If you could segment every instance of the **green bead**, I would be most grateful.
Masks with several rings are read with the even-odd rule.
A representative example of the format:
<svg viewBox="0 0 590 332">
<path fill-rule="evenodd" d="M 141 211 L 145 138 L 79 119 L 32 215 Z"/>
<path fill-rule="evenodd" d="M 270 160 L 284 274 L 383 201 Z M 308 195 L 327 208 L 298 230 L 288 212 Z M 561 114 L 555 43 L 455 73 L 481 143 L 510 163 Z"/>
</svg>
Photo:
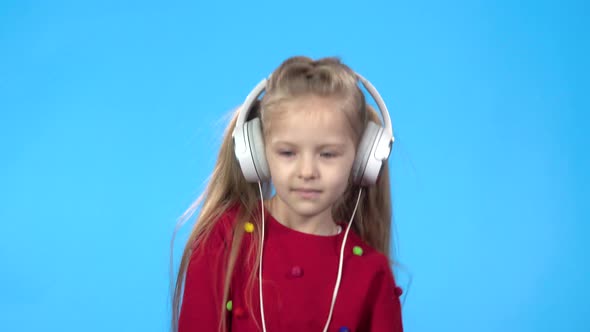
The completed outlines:
<svg viewBox="0 0 590 332">
<path fill-rule="evenodd" d="M 233 306 L 233 302 L 231 300 L 226 303 L 226 308 L 228 311 L 232 311 Z"/>
<path fill-rule="evenodd" d="M 354 246 L 353 249 L 353 253 L 358 256 L 361 256 L 363 253 L 363 249 L 359 246 Z"/>
</svg>

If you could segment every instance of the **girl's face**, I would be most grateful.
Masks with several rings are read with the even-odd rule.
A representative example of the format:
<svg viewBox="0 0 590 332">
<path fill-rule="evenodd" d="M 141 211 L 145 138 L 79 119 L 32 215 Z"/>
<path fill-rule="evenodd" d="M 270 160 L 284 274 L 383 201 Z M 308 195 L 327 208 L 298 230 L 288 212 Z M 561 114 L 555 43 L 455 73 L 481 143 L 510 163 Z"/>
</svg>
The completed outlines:
<svg viewBox="0 0 590 332">
<path fill-rule="evenodd" d="M 305 220 L 312 218 L 320 220 L 328 219 L 332 220 L 331 207 L 345 192 L 355 156 L 355 145 L 350 124 L 344 112 L 339 109 L 340 104 L 333 99 L 310 96 L 283 103 L 280 114 L 273 114 L 270 130 L 265 140 L 265 147 L 272 180 L 277 194 L 275 198 L 288 219 Z"/>
</svg>

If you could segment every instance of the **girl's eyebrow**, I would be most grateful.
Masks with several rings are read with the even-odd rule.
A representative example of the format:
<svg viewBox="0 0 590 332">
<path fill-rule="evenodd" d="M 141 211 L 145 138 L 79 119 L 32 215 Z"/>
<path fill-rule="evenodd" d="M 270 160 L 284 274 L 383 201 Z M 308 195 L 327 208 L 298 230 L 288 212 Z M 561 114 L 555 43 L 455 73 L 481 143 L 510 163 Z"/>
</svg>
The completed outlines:
<svg viewBox="0 0 590 332">
<path fill-rule="evenodd" d="M 326 143 L 318 145 L 318 148 L 324 148 L 328 147 L 333 148 L 339 148 L 337 149 L 344 148 L 345 146 L 345 144 L 341 143 Z M 287 141 L 275 141 L 270 143 L 273 145 L 282 145 L 293 146 L 297 146 L 297 144 Z"/>
</svg>

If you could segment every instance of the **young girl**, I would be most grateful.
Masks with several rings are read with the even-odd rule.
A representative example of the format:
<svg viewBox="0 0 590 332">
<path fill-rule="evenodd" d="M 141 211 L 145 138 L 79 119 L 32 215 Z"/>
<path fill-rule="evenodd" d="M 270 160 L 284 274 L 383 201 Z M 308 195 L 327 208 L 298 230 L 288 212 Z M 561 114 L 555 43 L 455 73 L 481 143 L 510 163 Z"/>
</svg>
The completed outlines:
<svg viewBox="0 0 590 332">
<path fill-rule="evenodd" d="M 401 289 L 396 286 L 390 265 L 391 215 L 390 189 L 387 162 L 393 141 L 391 125 L 385 104 L 372 85 L 337 59 L 327 58 L 315 61 L 305 57 L 295 57 L 287 60 L 252 91 L 233 118 L 226 132 L 212 177 L 203 195 L 187 212 L 188 217 L 203 202 L 195 225 L 183 254 L 173 299 L 173 331 L 187 332 L 242 331 L 296 332 L 331 331 L 402 331 L 400 299 Z M 383 118 L 383 127 L 377 113 L 367 104 L 359 83 L 363 84 L 376 102 Z"/>
</svg>

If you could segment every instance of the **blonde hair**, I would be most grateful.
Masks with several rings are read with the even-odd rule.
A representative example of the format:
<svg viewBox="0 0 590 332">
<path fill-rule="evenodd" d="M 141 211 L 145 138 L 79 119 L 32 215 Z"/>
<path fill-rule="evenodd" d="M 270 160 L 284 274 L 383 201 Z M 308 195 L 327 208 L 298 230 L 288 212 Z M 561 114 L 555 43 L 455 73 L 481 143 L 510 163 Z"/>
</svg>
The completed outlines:
<svg viewBox="0 0 590 332">
<path fill-rule="evenodd" d="M 219 331 L 226 330 L 225 303 L 228 299 L 230 284 L 244 232 L 242 225 L 248 220 L 258 225 L 262 223 L 257 214 L 260 196 L 258 184 L 246 182 L 234 154 L 232 134 L 238 115 L 236 110 L 225 132 L 216 164 L 207 187 L 202 194 L 181 217 L 182 223 L 191 218 L 202 202 L 196 221 L 190 234 L 182 256 L 172 298 L 172 331 L 177 332 L 185 278 L 188 265 L 196 245 L 205 246 L 211 232 L 222 214 L 230 208 L 238 206 L 239 211 L 233 224 L 233 236 L 218 264 L 224 264 L 225 277 L 223 281 L 223 294 L 212 300 L 220 309 Z M 315 60 L 305 57 L 292 57 L 283 62 L 272 74 L 261 101 L 255 104 L 249 117 L 260 116 L 265 137 L 272 128 L 272 116 L 281 111 L 281 103 L 308 95 L 337 98 L 341 103 L 341 109 L 348 117 L 356 144 L 358 143 L 369 120 L 381 125 L 381 120 L 373 108 L 366 103 L 364 95 L 358 85 L 354 72 L 337 58 L 326 58 Z M 391 225 L 392 215 L 388 164 L 384 163 L 376 184 L 365 189 L 354 218 L 352 228 L 366 243 L 390 259 Z M 334 220 L 349 220 L 356 202 L 356 194 L 360 188 L 350 180 L 344 194 L 333 206 L 332 212 Z M 260 227 L 255 227 L 251 246 L 246 249 L 246 254 L 256 262 L 245 286 L 246 298 L 252 299 L 259 259 L 257 254 L 260 235 L 257 231 Z M 270 183 L 263 183 L 263 197 L 268 198 L 270 194 Z M 213 285 L 214 290 L 220 289 Z"/>
</svg>

